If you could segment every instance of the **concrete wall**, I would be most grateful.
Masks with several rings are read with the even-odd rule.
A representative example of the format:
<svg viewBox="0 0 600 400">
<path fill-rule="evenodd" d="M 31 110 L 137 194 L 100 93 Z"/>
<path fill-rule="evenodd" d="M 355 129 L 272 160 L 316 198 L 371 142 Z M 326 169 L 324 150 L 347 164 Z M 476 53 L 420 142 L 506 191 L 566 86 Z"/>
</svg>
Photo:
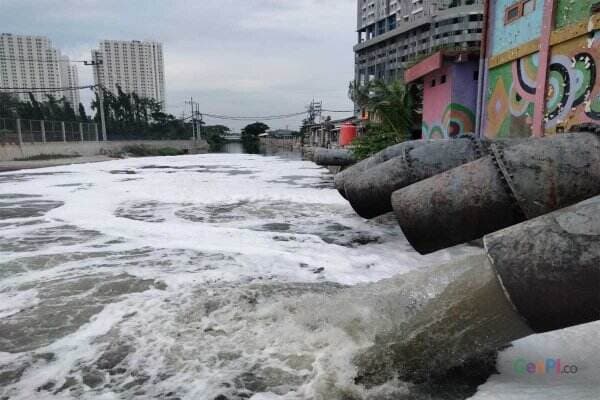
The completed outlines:
<svg viewBox="0 0 600 400">
<path fill-rule="evenodd" d="M 447 106 L 451 103 L 452 87 L 452 77 L 450 73 L 450 67 L 446 65 L 439 69 L 424 76 L 423 91 L 423 117 L 422 134 L 424 138 L 437 138 L 441 139 L 447 137 L 447 126 L 443 121 Z M 442 83 L 442 76 L 446 76 L 446 82 Z M 435 87 L 433 83 L 435 80 Z"/>
<path fill-rule="evenodd" d="M 161 148 L 170 147 L 182 150 L 187 150 L 190 154 L 195 153 L 204 153 L 208 151 L 208 146 L 206 141 L 195 142 L 188 140 L 140 141 L 118 141 L 96 142 L 62 142 L 40 143 L 25 143 L 20 146 L 16 144 L 0 144 L 0 161 L 9 161 L 18 158 L 25 158 L 43 154 L 77 154 L 83 156 L 90 156 L 117 152 L 127 146 L 136 145 L 142 145 Z"/>
</svg>

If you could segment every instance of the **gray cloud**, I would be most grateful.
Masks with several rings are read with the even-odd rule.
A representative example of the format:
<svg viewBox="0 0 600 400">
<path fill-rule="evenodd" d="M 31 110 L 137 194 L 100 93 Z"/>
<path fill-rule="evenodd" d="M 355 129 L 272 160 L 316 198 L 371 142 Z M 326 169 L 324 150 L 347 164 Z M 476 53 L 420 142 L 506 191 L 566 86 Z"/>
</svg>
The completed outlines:
<svg viewBox="0 0 600 400">
<path fill-rule="evenodd" d="M 233 115 L 283 114 L 302 110 L 312 98 L 322 99 L 327 108 L 351 109 L 346 93 L 348 81 L 353 78 L 353 59 L 352 46 L 355 40 L 355 0 L 108 0 L 1 0 L 0 24 L 2 31 L 20 34 L 38 34 L 50 37 L 58 48 L 73 58 L 90 58 L 89 52 L 103 39 L 150 39 L 164 43 L 168 110 L 180 116 L 185 100 L 192 96 L 200 103 L 202 111 Z M 272 123 L 272 127 L 297 127 L 300 121 L 296 118 Z M 79 67 L 81 83 L 91 82 L 92 78 L 89 68 Z M 227 123 L 234 129 L 240 128 L 241 123 Z M 85 93 L 84 100 L 91 96 Z"/>
</svg>

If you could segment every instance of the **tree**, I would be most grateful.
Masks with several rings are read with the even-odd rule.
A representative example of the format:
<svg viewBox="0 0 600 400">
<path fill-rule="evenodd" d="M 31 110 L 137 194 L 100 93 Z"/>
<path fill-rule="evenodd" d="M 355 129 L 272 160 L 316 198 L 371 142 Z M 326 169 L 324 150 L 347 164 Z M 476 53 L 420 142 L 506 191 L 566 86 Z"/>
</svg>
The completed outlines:
<svg viewBox="0 0 600 400">
<path fill-rule="evenodd" d="M 246 152 L 251 153 L 259 153 L 259 135 L 266 132 L 270 128 L 266 124 L 259 122 L 251 123 L 244 128 L 243 127 L 241 136 L 242 144 Z"/>
<path fill-rule="evenodd" d="M 79 115 L 79 119 L 84 122 L 88 122 L 89 121 L 89 117 L 87 116 L 85 108 L 83 104 L 81 103 L 79 103 L 78 110 Z"/>
<path fill-rule="evenodd" d="M 361 108 L 366 108 L 373 117 L 366 127 L 366 134 L 354 141 L 352 150 L 359 159 L 365 158 L 387 147 L 410 139 L 414 123 L 419 120 L 419 109 L 416 105 L 420 104 L 417 92 L 400 81 L 396 81 L 389 84 L 379 81 L 374 81 L 362 86 L 351 84 L 348 96 Z"/>
<path fill-rule="evenodd" d="M 219 151 L 226 141 L 224 136 L 230 133 L 230 128 L 222 125 L 216 125 L 212 126 L 203 126 L 202 129 L 203 136 L 205 137 L 209 145 L 210 151 L 214 152 Z"/>
<path fill-rule="evenodd" d="M 0 92 L 0 118 L 16 118 L 18 108 L 20 103 L 17 97 L 9 93 Z"/>
<path fill-rule="evenodd" d="M 242 138 L 245 136 L 251 138 L 258 138 L 259 135 L 266 132 L 266 131 L 270 129 L 269 126 L 263 123 L 259 122 L 255 122 L 246 126 L 242 131 Z"/>
</svg>

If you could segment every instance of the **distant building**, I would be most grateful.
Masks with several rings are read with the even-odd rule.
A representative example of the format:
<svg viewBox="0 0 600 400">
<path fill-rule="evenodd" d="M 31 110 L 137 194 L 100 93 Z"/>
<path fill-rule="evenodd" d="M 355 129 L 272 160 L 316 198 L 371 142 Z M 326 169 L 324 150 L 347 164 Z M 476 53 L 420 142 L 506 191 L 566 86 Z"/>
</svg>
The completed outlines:
<svg viewBox="0 0 600 400">
<path fill-rule="evenodd" d="M 145 41 L 125 41 L 105 40 L 100 42 L 99 49 L 92 51 L 92 60 L 102 63 L 94 70 L 94 77 L 96 84 L 101 84 L 109 91 L 116 93 L 118 85 L 126 93 L 134 92 L 141 97 L 154 99 L 164 105 L 165 99 L 165 84 L 163 51 L 161 43 Z"/>
<path fill-rule="evenodd" d="M 292 136 L 296 133 L 294 131 L 287 129 L 278 129 L 274 130 L 271 130 L 268 132 L 268 136 L 277 138 L 288 137 Z"/>
<path fill-rule="evenodd" d="M 34 88 L 43 89 L 49 89 L 69 87 L 77 87 L 79 81 L 76 67 L 70 63 L 69 58 L 60 54 L 59 50 L 53 48 L 52 43 L 48 38 L 41 36 L 15 35 L 3 32 L 0 36 L 0 91 L 9 92 L 26 92 L 17 88 L 28 89 Z M 44 93 L 33 93 L 37 101 L 47 101 L 46 94 L 50 94 L 59 99 L 63 97 L 76 109 L 80 101 L 78 90 L 60 91 Z M 17 93 L 18 98 L 23 101 L 29 100 L 29 95 L 25 93 Z"/>
<path fill-rule="evenodd" d="M 437 53 L 429 57 L 407 70 L 405 74 L 405 80 L 409 83 L 420 81 L 423 87 L 422 138 L 427 139 L 442 139 L 455 138 L 462 134 L 475 133 L 476 127 L 477 93 L 479 73 L 479 52 L 463 52 L 459 51 L 451 52 L 446 51 Z"/>
<path fill-rule="evenodd" d="M 329 117 L 325 118 L 322 122 L 310 124 L 306 125 L 306 129 L 304 143 L 313 147 L 318 147 L 335 148 L 340 147 L 340 133 L 343 125 L 350 124 L 355 124 L 359 126 L 358 130 L 361 130 L 360 125 L 360 120 L 354 116 L 333 120 Z"/>
<path fill-rule="evenodd" d="M 600 5 L 597 0 L 489 0 L 487 18 L 488 34 L 486 39 L 485 68 L 480 98 L 483 105 L 480 110 L 481 134 L 491 138 L 540 136 L 579 129 L 587 125 L 600 125 L 600 77 L 598 73 L 600 66 Z"/>
<path fill-rule="evenodd" d="M 79 87 L 79 80 L 77 66 L 70 64 L 69 58 L 66 56 L 61 56 L 60 61 L 59 68 L 61 76 L 61 86 L 74 88 L 75 87 Z M 63 94 L 67 101 L 71 103 L 74 109 L 76 110 L 80 102 L 80 92 L 76 89 L 72 89 L 74 90 L 64 91 Z"/>
<path fill-rule="evenodd" d="M 405 69 L 420 60 L 442 49 L 463 51 L 479 49 L 482 36 L 483 12 L 483 0 L 357 0 L 357 24 L 358 42 L 355 46 L 355 80 L 359 85 L 375 79 L 389 82 L 398 79 L 402 79 Z"/>
</svg>

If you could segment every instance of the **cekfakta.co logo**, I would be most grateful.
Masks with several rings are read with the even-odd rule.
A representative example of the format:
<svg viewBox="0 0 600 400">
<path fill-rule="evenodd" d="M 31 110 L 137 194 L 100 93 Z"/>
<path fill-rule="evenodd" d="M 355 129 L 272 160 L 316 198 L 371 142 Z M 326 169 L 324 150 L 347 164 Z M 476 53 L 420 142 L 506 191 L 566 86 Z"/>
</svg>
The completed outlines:
<svg viewBox="0 0 600 400">
<path fill-rule="evenodd" d="M 530 374 L 543 375 L 547 375 L 551 374 L 558 375 L 576 374 L 578 371 L 578 367 L 573 364 L 569 364 L 561 362 L 561 359 L 546 359 L 545 361 L 531 362 L 524 359 L 518 359 L 513 362 L 513 368 L 515 372 L 521 375 Z"/>
</svg>

